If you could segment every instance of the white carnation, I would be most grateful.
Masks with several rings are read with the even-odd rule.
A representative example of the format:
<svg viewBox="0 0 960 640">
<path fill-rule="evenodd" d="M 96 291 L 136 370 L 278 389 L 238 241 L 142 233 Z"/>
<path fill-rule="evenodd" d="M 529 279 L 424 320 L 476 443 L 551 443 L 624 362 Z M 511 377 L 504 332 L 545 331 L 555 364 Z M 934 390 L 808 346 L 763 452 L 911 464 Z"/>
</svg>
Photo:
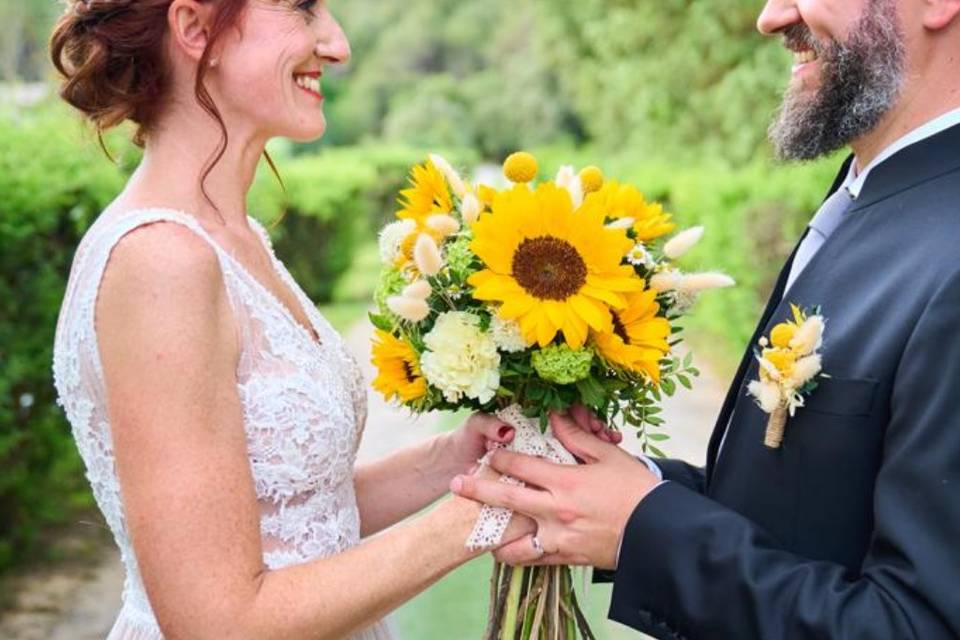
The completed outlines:
<svg viewBox="0 0 960 640">
<path fill-rule="evenodd" d="M 492 399 L 500 385 L 500 356 L 492 336 L 482 331 L 480 327 L 480 319 L 475 315 L 464 312 L 449 312 L 440 316 L 431 331 L 423 337 L 427 349 L 421 356 L 421 369 L 428 382 L 440 390 L 448 402 L 459 402 L 463 396 L 485 403 Z"/>
<path fill-rule="evenodd" d="M 383 228 L 379 237 L 379 242 L 380 256 L 383 263 L 389 265 L 395 264 L 401 254 L 402 245 L 406 238 L 416 230 L 416 223 L 412 220 L 408 219 L 394 222 Z"/>
<path fill-rule="evenodd" d="M 498 349 L 506 353 L 515 353 L 520 352 L 526 349 L 527 345 L 518 323 L 512 320 L 504 320 L 495 315 L 492 319 L 490 327 L 490 334 Z"/>
</svg>

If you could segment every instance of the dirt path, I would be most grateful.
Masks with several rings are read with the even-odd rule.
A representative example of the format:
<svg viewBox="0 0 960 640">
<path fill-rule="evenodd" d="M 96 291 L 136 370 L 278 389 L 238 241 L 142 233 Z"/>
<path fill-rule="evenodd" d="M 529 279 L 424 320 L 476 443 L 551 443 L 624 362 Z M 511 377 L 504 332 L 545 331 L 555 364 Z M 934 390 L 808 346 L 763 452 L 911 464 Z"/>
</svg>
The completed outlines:
<svg viewBox="0 0 960 640">
<path fill-rule="evenodd" d="M 100 540 L 94 560 L 38 570 L 12 579 L 3 586 L 15 594 L 16 605 L 0 617 L 0 639 L 9 640 L 102 640 L 107 634 L 119 607 L 123 576 L 118 554 L 102 531 L 95 536 Z M 704 370 L 704 376 L 698 381 L 695 392 L 682 392 L 665 403 L 665 414 L 672 438 L 663 447 L 669 455 L 702 464 L 711 427 L 722 400 L 723 383 Z M 414 418 L 390 406 L 371 390 L 368 395 L 369 407 L 367 425 L 360 451 L 360 460 L 369 460 L 432 435 L 443 425 L 444 419 L 436 414 Z M 360 363 L 368 384 L 373 378 L 373 369 L 369 362 L 369 341 L 372 329 L 365 319 L 346 333 L 346 340 Z M 607 638 L 637 638 L 636 634 L 610 622 L 603 626 Z M 91 537 L 88 524 L 77 524 L 86 540 Z M 638 442 L 628 436 L 624 445 L 636 451 Z"/>
</svg>

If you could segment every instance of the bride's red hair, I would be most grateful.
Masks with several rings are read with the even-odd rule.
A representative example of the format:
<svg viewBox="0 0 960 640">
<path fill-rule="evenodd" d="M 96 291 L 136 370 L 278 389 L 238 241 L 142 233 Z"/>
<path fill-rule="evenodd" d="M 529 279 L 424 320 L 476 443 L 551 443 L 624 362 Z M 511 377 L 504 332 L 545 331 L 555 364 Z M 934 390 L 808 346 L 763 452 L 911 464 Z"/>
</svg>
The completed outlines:
<svg viewBox="0 0 960 640">
<path fill-rule="evenodd" d="M 168 67 L 163 48 L 167 27 L 167 13 L 172 0 L 70 0 L 68 8 L 56 23 L 50 41 L 50 53 L 54 65 L 63 78 L 58 94 L 79 111 L 94 126 L 103 147 L 102 133 L 128 120 L 138 125 L 132 140 L 140 147 L 144 145 L 164 105 L 169 83 Z M 201 185 L 223 155 L 229 139 L 225 123 L 204 82 L 215 45 L 225 32 L 238 24 L 249 0 L 208 0 L 216 3 L 207 45 L 198 64 L 194 90 L 196 101 L 215 121 L 222 134 L 221 141 L 202 175 Z M 275 169 L 268 155 L 270 166 Z"/>
</svg>

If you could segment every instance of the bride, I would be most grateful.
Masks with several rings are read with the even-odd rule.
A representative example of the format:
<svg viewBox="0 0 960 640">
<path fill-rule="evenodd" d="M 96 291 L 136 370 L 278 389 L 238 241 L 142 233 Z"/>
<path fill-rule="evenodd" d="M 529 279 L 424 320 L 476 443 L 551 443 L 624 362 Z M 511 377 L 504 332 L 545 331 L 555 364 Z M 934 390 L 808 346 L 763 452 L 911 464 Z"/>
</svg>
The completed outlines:
<svg viewBox="0 0 960 640">
<path fill-rule="evenodd" d="M 326 67 L 349 59 L 349 43 L 324 3 L 313 0 L 73 0 L 52 35 L 52 58 L 64 77 L 61 95 L 102 131 L 129 119 L 145 156 L 127 185 L 86 234 L 76 254 L 58 325 L 54 367 L 56 383 L 96 498 L 120 548 L 127 572 L 122 608 L 110 639 L 209 638 L 388 638 L 391 634 L 380 618 L 474 555 L 464 547 L 480 506 L 455 496 L 402 526 L 387 529 L 443 496 L 452 477 L 469 469 L 491 442 L 509 442 L 513 432 L 494 418 L 476 415 L 455 431 L 368 465 L 353 466 L 365 415 L 365 389 L 343 343 L 274 255 L 264 229 L 245 213 L 245 198 L 267 140 L 280 135 L 302 142 L 318 138 L 325 129 L 320 79 Z M 505 543 L 532 532 L 532 522 L 515 517 Z"/>
</svg>

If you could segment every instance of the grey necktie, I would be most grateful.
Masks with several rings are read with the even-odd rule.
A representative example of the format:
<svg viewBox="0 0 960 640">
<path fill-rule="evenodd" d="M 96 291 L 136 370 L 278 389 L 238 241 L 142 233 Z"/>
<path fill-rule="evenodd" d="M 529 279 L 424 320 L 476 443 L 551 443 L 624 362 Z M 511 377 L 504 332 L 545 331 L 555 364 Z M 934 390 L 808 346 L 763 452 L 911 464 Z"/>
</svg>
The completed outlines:
<svg viewBox="0 0 960 640">
<path fill-rule="evenodd" d="M 797 249 L 784 291 L 788 293 L 791 286 L 817 252 L 842 221 L 844 214 L 851 209 L 855 201 L 846 186 L 842 186 L 824 202 L 809 224 L 809 231 Z M 722 452 L 729 429 L 729 421 L 720 443 L 717 455 L 718 461 Z M 729 420 L 733 418 L 732 412 Z"/>
<path fill-rule="evenodd" d="M 791 269 L 786 286 L 787 292 L 813 257 L 839 225 L 845 213 L 852 207 L 854 200 L 846 186 L 842 186 L 825 201 L 809 224 L 810 229 L 797 251 Z"/>
</svg>

